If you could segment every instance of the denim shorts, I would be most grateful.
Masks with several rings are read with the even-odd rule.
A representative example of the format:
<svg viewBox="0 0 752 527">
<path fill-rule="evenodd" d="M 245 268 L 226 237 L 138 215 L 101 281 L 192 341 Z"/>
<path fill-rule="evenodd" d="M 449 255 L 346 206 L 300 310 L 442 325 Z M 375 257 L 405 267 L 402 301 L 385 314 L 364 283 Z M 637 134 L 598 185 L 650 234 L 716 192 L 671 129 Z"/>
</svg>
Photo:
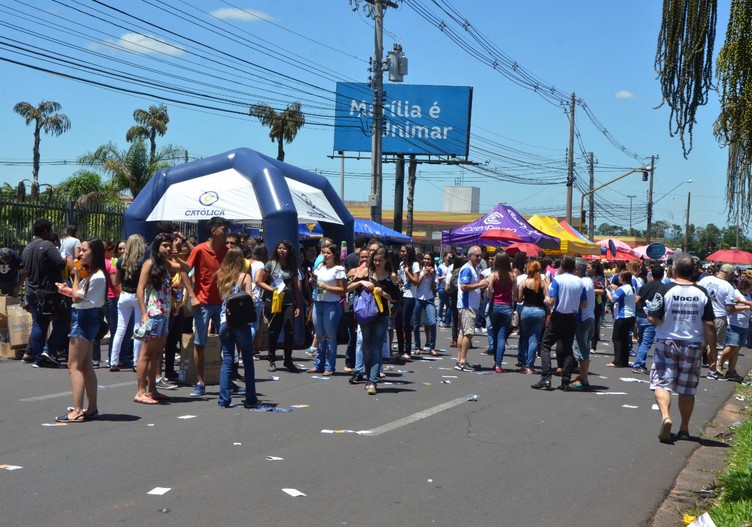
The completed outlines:
<svg viewBox="0 0 752 527">
<path fill-rule="evenodd" d="M 150 328 L 147 335 L 151 338 L 158 338 L 169 335 L 169 318 L 164 315 L 158 315 L 156 316 L 150 317 L 147 323 Z"/>
<path fill-rule="evenodd" d="M 69 334 L 69 338 L 80 337 L 87 341 L 93 342 L 100 328 L 99 309 L 79 309 L 71 308 L 72 322 L 71 330 Z"/>
<path fill-rule="evenodd" d="M 214 320 L 214 327 L 218 330 L 220 326 L 220 318 L 221 304 L 201 304 L 193 310 L 194 322 L 194 345 L 205 345 L 207 341 L 209 325 L 210 320 Z"/>
<path fill-rule="evenodd" d="M 725 346 L 736 347 L 741 347 L 746 344 L 746 340 L 747 328 L 743 328 L 731 325 L 728 325 L 726 329 L 726 335 Z"/>
</svg>

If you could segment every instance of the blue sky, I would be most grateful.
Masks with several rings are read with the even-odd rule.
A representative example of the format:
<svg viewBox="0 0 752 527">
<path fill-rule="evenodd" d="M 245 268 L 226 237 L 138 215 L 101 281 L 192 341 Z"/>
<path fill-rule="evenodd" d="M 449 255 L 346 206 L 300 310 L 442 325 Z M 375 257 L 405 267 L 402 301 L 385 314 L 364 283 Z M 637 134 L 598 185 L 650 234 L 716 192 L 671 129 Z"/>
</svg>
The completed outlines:
<svg viewBox="0 0 752 527">
<path fill-rule="evenodd" d="M 88 0 L 0 0 L 0 10 L 0 108 L 0 182 L 16 183 L 29 175 L 33 132 L 11 109 L 19 101 L 57 100 L 72 122 L 72 129 L 60 137 L 42 136 L 40 182 L 54 184 L 73 173 L 77 166 L 43 163 L 69 161 L 110 141 L 126 149 L 125 132 L 133 123 L 132 110 L 165 102 L 171 119 L 167 135 L 157 143 L 186 147 L 191 158 L 209 156 L 243 146 L 276 156 L 266 128 L 246 114 L 248 105 L 263 101 L 278 108 L 300 99 L 309 122 L 286 149 L 287 162 L 325 174 L 338 190 L 340 161 L 326 157 L 333 153 L 334 90 L 337 81 L 365 82 L 373 43 L 372 21 L 350 7 L 347 0 L 313 2 L 306 0 L 110 0 L 102 3 Z M 661 1 L 607 2 L 593 0 L 529 2 L 477 0 L 450 3 L 470 27 L 541 82 L 567 96 L 574 91 L 617 142 L 644 158 L 656 154 L 654 219 L 683 225 L 688 192 L 692 192 L 691 223 L 726 226 L 725 185 L 726 153 L 713 138 L 712 125 L 719 111 L 716 93 L 698 113 L 692 154 L 684 160 L 679 140 L 668 135 L 668 109 L 662 106 L 654 62 L 661 12 Z M 499 202 L 509 203 L 523 213 L 564 214 L 566 197 L 565 180 L 569 125 L 566 109 L 515 83 L 461 50 L 447 35 L 421 17 L 413 5 L 453 28 L 442 1 L 415 0 L 385 14 L 385 51 L 399 41 L 410 61 L 406 83 L 474 87 L 470 159 L 495 172 L 495 180 L 484 170 L 422 165 L 417 174 L 416 209 L 438 211 L 443 203 L 443 188 L 458 181 L 481 187 L 481 211 Z M 576 175 L 587 185 L 587 168 L 583 152 L 593 152 L 596 160 L 596 186 L 642 164 L 614 147 L 578 106 L 575 119 L 580 137 L 575 146 Z M 628 226 L 629 195 L 633 195 L 634 228 L 644 228 L 647 186 L 637 173 L 595 194 L 604 205 L 595 220 Z M 346 160 L 345 199 L 366 201 L 369 191 L 369 160 Z M 150 95 L 128 94 L 12 64 L 10 60 Z M 393 208 L 393 164 L 384 164 L 384 209 Z M 729 8 L 720 2 L 716 51 L 722 46 Z M 29 54 L 28 46 L 38 46 L 34 51 L 72 58 L 72 64 L 54 63 Z M 171 85 L 192 93 L 175 93 L 133 82 L 137 79 Z M 123 76 L 114 78 L 80 68 L 88 62 L 95 68 L 110 68 Z M 574 190 L 573 216 L 577 217 L 581 194 Z M 152 95 L 176 99 L 187 104 L 161 101 Z M 497 180 L 507 180 L 545 183 L 536 185 Z M 217 109 L 190 108 L 200 103 Z"/>
</svg>

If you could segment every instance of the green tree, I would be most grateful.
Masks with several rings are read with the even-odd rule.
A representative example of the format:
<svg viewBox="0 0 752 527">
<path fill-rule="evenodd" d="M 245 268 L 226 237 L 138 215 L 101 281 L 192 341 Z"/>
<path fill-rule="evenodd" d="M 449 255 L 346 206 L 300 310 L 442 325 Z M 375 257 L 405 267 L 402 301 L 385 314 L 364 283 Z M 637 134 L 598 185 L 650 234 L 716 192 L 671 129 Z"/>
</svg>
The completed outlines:
<svg viewBox="0 0 752 527">
<path fill-rule="evenodd" d="M 669 223 L 663 219 L 652 224 L 652 230 L 651 230 L 653 238 L 658 238 L 665 239 L 665 238 L 671 227 Z"/>
<path fill-rule="evenodd" d="M 703 228 L 697 228 L 697 253 L 703 257 L 721 248 L 722 236 L 721 229 L 711 223 Z"/>
<path fill-rule="evenodd" d="M 603 223 L 596 228 L 596 233 L 603 236 L 615 236 L 613 237 L 621 236 L 625 236 L 628 232 L 620 226 Z"/>
<path fill-rule="evenodd" d="M 34 138 L 33 155 L 32 178 L 32 196 L 34 200 L 38 197 L 39 187 L 40 148 L 41 132 L 55 136 L 59 136 L 69 130 L 71 126 L 70 120 L 65 114 L 57 113 L 63 108 L 58 102 L 50 101 L 43 101 L 36 107 L 27 102 L 19 102 L 13 107 L 13 111 L 23 117 L 27 126 L 34 122 Z"/>
<path fill-rule="evenodd" d="M 157 106 L 151 105 L 148 110 L 136 109 L 133 114 L 133 118 L 138 124 L 131 127 L 126 134 L 126 141 L 133 142 L 138 139 L 148 140 L 150 145 L 149 164 L 152 165 L 157 161 L 156 136 L 163 136 L 166 134 L 169 117 L 166 105 L 161 104 Z"/>
<path fill-rule="evenodd" d="M 114 186 L 111 181 L 103 181 L 102 176 L 97 172 L 90 170 L 83 169 L 78 171 L 68 178 L 60 182 L 55 188 L 55 194 L 63 199 L 76 202 L 79 204 L 98 203 L 103 204 L 122 204 L 119 191 Z"/>
<path fill-rule="evenodd" d="M 156 152 L 154 162 L 150 164 L 144 140 L 138 137 L 132 144 L 127 151 L 121 150 L 113 143 L 102 145 L 93 152 L 85 154 L 79 158 L 79 162 L 91 167 L 108 177 L 107 186 L 119 192 L 127 192 L 134 198 L 143 188 L 155 172 L 174 165 L 185 153 L 184 149 L 170 145 L 165 146 Z"/>
<path fill-rule="evenodd" d="M 289 143 L 294 140 L 298 132 L 305 125 L 305 116 L 301 110 L 301 106 L 300 102 L 296 102 L 286 107 L 284 111 L 278 113 L 274 109 L 267 105 L 262 103 L 251 106 L 249 111 L 250 115 L 259 119 L 262 125 L 270 128 L 269 136 L 273 142 L 277 141 L 278 151 L 277 159 L 281 161 L 285 159 L 284 143 Z"/>
</svg>

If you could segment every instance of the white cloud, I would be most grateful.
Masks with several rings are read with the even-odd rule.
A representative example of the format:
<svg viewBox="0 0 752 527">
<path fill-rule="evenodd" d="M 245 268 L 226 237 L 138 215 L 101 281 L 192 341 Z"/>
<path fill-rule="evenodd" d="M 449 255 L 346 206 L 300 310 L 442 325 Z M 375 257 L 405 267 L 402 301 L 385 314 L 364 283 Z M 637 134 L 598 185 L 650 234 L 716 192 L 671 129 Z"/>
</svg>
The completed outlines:
<svg viewBox="0 0 752 527">
<path fill-rule="evenodd" d="M 236 20 L 254 22 L 264 20 L 272 20 L 271 15 L 264 13 L 264 12 L 250 9 L 234 8 L 221 8 L 209 13 L 214 17 L 225 20 Z"/>
<path fill-rule="evenodd" d="M 615 98 L 620 99 L 632 99 L 636 97 L 637 96 L 633 93 L 629 91 L 625 90 L 620 90 L 615 94 Z"/>
<path fill-rule="evenodd" d="M 90 43 L 87 47 L 92 50 L 98 51 L 104 49 L 111 49 L 124 50 L 144 54 L 163 54 L 173 56 L 183 55 L 186 51 L 180 46 L 170 44 L 162 40 L 152 37 L 134 33 L 125 33 L 117 41 L 107 40 L 103 44 L 97 43 Z"/>
</svg>

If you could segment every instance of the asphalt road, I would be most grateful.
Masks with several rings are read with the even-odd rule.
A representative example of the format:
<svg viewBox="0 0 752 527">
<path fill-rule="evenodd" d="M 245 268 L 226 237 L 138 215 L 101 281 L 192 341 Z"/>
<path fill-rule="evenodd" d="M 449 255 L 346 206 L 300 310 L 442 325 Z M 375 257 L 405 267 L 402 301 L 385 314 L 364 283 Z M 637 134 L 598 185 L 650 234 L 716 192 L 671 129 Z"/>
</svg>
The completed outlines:
<svg viewBox="0 0 752 527">
<path fill-rule="evenodd" d="M 472 526 L 637 526 L 646 524 L 698 442 L 658 443 L 659 418 L 647 383 L 620 380 L 648 378 L 604 367 L 611 359 L 609 342 L 593 360 L 591 383 L 601 393 L 538 392 L 529 387 L 539 376 L 490 373 L 491 358 L 481 354 L 486 336 L 476 336 L 470 360 L 484 365 L 482 375 L 455 371 L 447 330 L 439 330 L 439 347 L 449 351 L 439 360 L 424 359 L 393 368 L 377 396 L 368 396 L 361 386 L 350 386 L 344 374 L 325 381 L 279 370 L 279 381 L 269 381 L 264 362 L 257 363 L 257 388 L 264 400 L 284 409 L 306 404 L 287 413 L 217 408 L 217 387 L 208 387 L 205 399 L 190 399 L 188 386 L 169 393 L 172 402 L 150 407 L 132 403 L 136 383 L 133 373 L 98 370 L 100 420 L 79 424 L 45 427 L 71 403 L 66 370 L 35 369 L 18 361 L 0 361 L 0 465 L 21 466 L 16 470 L 0 470 L 0 525 L 13 526 L 183 525 L 318 526 L 345 525 Z M 733 390 L 733 383 L 701 379 L 691 431 L 696 435 Z M 513 337 L 506 366 L 514 368 L 517 341 Z M 297 363 L 310 368 L 311 361 L 296 350 Z M 281 489 L 296 489 L 307 496 L 292 497 Z M 750 368 L 749 357 L 742 357 L 740 372 Z M 170 489 L 161 495 L 148 494 L 158 487 Z"/>
</svg>

